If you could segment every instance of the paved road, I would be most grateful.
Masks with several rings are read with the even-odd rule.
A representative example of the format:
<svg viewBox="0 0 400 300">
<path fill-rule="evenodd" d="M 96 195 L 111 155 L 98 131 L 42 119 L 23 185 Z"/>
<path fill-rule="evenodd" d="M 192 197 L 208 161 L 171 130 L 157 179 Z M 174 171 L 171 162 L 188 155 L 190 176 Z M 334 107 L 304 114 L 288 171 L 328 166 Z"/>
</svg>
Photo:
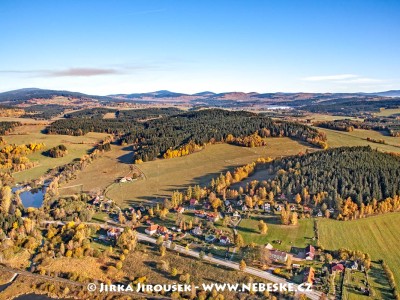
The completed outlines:
<svg viewBox="0 0 400 300">
<path fill-rule="evenodd" d="M 285 279 L 272 274 L 265 271 L 250 267 L 246 267 L 243 272 L 262 278 L 274 283 L 291 283 Z M 239 270 L 239 264 L 234 262 L 213 257 L 205 256 L 203 259 L 214 264 L 223 266 L 237 270 Z M 173 251 L 175 251 L 194 257 L 199 258 L 199 252 L 191 250 L 181 246 L 176 245 Z M 316 291 L 309 291 L 303 293 L 309 298 L 313 300 L 317 300 L 320 299 L 323 293 Z M 145 234 L 137 233 L 138 240 L 144 241 L 155 244 L 157 239 L 152 238 Z M 294 284 L 294 288 L 297 289 L 298 285 Z"/>
<path fill-rule="evenodd" d="M 289 283 L 291 282 L 281 277 L 275 275 L 266 271 L 250 267 L 246 267 L 243 272 L 265 279 L 270 282 L 277 283 Z M 239 270 L 239 264 L 231 261 L 213 257 L 205 256 L 203 259 L 216 265 L 220 265 L 237 270 Z M 173 250 L 177 252 L 182 253 L 194 257 L 199 258 L 199 252 L 188 249 L 177 244 Z M 95 225 L 99 226 L 104 229 L 113 228 L 118 227 L 116 228 L 124 229 L 114 222 L 105 223 L 101 224 L 97 223 L 83 222 L 84 224 L 91 225 Z M 314 300 L 319 300 L 324 293 L 316 291 L 312 291 L 307 291 L 303 292 L 309 299 Z M 156 244 L 157 240 L 145 234 L 137 233 L 138 241 L 144 241 L 149 243 Z M 46 224 L 52 224 L 63 225 L 66 223 L 59 221 L 42 221 Z M 294 288 L 297 289 L 299 285 L 293 284 Z"/>
</svg>

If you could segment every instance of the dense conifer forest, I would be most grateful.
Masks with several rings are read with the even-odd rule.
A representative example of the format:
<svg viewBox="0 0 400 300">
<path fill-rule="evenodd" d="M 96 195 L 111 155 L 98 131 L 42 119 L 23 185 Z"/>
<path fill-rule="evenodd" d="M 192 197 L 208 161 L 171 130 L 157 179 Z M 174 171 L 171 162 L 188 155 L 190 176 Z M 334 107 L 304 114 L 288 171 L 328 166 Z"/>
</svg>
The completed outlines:
<svg viewBox="0 0 400 300">
<path fill-rule="evenodd" d="M 99 119 L 103 118 L 106 113 L 115 113 L 115 117 L 118 119 L 127 120 L 141 120 L 157 118 L 165 116 L 175 115 L 184 112 L 177 108 L 149 108 L 145 109 L 125 110 L 119 110 L 104 108 L 98 108 L 86 109 L 70 113 L 64 115 L 65 118 L 94 118 Z"/>
<path fill-rule="evenodd" d="M 56 134 L 83 135 L 90 131 L 111 133 L 120 136 L 121 143 L 133 145 L 136 161 L 148 161 L 162 156 L 168 151 L 181 149 L 177 152 L 186 155 L 198 148 L 193 145 L 201 146 L 207 143 L 228 142 L 245 146 L 255 146 L 264 145 L 259 139 L 269 137 L 289 137 L 305 141 L 323 148 L 327 148 L 325 136 L 309 126 L 289 122 L 275 121 L 270 118 L 247 112 L 233 112 L 224 110 L 212 109 L 184 113 L 161 118 L 153 119 L 144 122 L 140 122 L 120 117 L 113 119 L 76 118 L 59 120 L 51 124 L 47 129 L 47 133 Z M 140 111 L 134 114 L 132 110 L 129 115 L 139 117 L 155 115 L 154 108 L 148 112 Z M 172 154 L 167 157 L 181 156 Z"/>
<path fill-rule="evenodd" d="M 46 128 L 45 132 L 49 134 L 60 134 L 78 136 L 84 135 L 90 132 L 102 132 L 117 135 L 121 135 L 134 130 L 142 126 L 138 122 L 131 120 L 113 119 L 91 118 L 70 118 L 68 119 L 61 119 L 54 122 L 48 127 Z"/>
<path fill-rule="evenodd" d="M 103 116 L 107 113 L 115 111 L 115 110 L 104 108 L 94 108 L 90 109 L 85 109 L 69 113 L 65 114 L 64 113 L 64 118 L 103 118 Z"/>
<path fill-rule="evenodd" d="M 283 193 L 287 195 L 294 195 L 298 193 L 302 193 L 304 187 L 308 187 L 307 194 L 314 195 L 325 191 L 328 195 L 328 199 L 332 207 L 340 207 L 339 203 L 340 199 L 345 199 L 349 197 L 358 205 L 371 203 L 373 199 L 379 200 L 400 194 L 400 159 L 392 155 L 376 151 L 369 147 L 343 147 L 313 153 L 301 156 L 289 157 L 274 161 L 272 164 L 277 173 L 276 177 L 273 179 L 280 188 Z"/>
<path fill-rule="evenodd" d="M 55 117 L 61 114 L 66 110 L 69 109 L 73 109 L 73 107 L 69 106 L 64 106 L 56 104 L 51 104 L 43 105 L 39 104 L 41 105 L 34 105 L 27 107 L 24 108 L 26 114 L 22 116 L 25 117 L 37 119 L 41 119 L 39 120 L 45 119 L 47 120 Z"/>
<path fill-rule="evenodd" d="M 142 120 L 158 118 L 165 116 L 170 116 L 179 114 L 185 112 L 178 108 L 168 107 L 170 108 L 152 108 L 133 110 L 119 110 L 116 114 L 117 118 L 124 119 Z"/>
</svg>

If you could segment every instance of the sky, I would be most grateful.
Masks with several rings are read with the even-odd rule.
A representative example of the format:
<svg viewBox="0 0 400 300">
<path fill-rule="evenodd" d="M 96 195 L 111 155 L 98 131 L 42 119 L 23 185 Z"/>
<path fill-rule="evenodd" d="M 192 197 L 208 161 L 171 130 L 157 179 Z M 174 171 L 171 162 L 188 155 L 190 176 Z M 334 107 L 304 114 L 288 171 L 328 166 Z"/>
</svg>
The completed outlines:
<svg viewBox="0 0 400 300">
<path fill-rule="evenodd" d="M 72 0 L 42 1 L 0 0 L 0 92 L 29 87 L 75 91 L 99 95 L 145 92 L 161 90 L 189 93 L 206 91 L 221 92 L 235 91 L 250 92 L 373 92 L 400 88 L 400 0 L 394 0 L 291 0 L 240 0 L 185 0 L 117 0 Z"/>
</svg>

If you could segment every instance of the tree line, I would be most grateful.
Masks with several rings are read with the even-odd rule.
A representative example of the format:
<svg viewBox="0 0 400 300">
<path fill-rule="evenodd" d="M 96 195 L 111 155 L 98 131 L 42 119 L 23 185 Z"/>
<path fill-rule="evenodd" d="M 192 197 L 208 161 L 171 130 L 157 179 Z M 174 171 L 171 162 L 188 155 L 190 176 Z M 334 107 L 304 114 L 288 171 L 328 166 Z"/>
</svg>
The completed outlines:
<svg viewBox="0 0 400 300">
<path fill-rule="evenodd" d="M 27 144 L 18 145 L 12 144 L 7 144 L 0 149 L 0 169 L 15 171 L 20 171 L 28 169 L 34 167 L 37 163 L 30 161 L 27 155 L 41 150 L 46 146 L 42 143 L 31 143 Z"/>
<path fill-rule="evenodd" d="M 10 133 L 15 127 L 23 125 L 19 122 L 11 121 L 1 121 L 0 124 L 0 135 L 5 135 Z"/>
<path fill-rule="evenodd" d="M 390 116 L 388 117 L 379 117 L 367 118 L 363 121 L 357 121 L 349 119 L 328 121 L 317 122 L 313 124 L 318 127 L 341 131 L 351 132 L 355 129 L 373 130 L 380 131 L 386 131 L 390 136 L 396 137 L 400 136 L 400 121 L 395 117 Z"/>
</svg>

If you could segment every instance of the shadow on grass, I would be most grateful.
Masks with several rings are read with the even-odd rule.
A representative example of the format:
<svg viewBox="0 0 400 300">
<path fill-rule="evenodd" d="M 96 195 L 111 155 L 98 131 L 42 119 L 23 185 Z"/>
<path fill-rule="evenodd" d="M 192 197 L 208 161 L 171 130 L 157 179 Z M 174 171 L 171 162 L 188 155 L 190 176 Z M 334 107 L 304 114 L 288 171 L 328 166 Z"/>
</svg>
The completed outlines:
<svg viewBox="0 0 400 300">
<path fill-rule="evenodd" d="M 133 151 L 132 146 L 129 146 L 122 148 L 122 150 L 127 152 L 127 153 L 118 157 L 117 159 L 119 163 L 129 164 L 133 164 Z"/>
</svg>

